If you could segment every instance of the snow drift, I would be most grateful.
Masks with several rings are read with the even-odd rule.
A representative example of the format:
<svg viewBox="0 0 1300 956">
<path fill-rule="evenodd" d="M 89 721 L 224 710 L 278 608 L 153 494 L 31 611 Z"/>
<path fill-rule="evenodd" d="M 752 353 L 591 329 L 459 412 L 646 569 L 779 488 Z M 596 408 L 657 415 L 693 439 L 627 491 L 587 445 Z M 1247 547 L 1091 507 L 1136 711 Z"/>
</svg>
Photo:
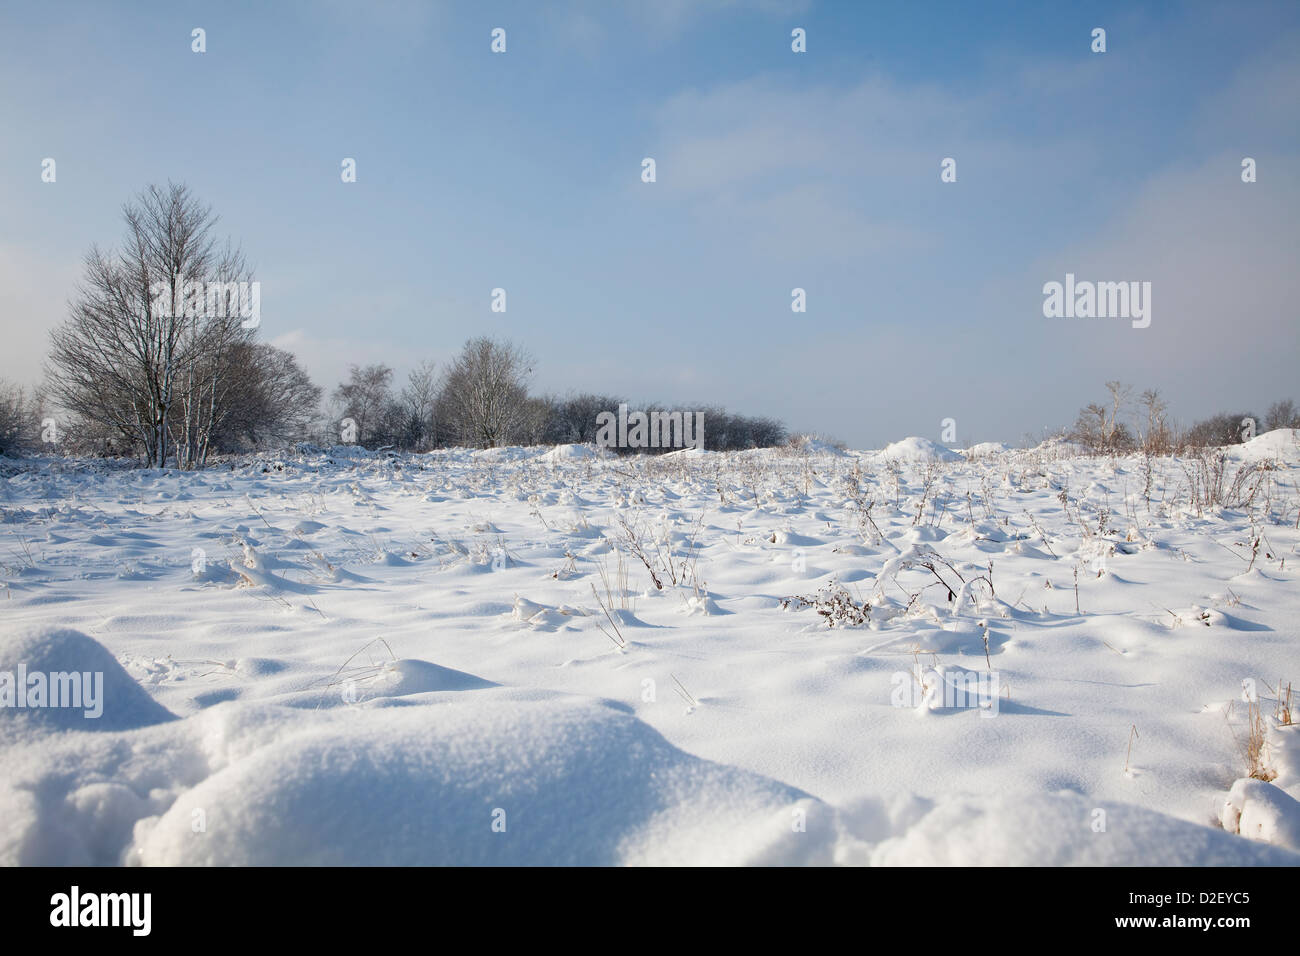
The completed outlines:
<svg viewBox="0 0 1300 956">
<path fill-rule="evenodd" d="M 171 720 L 175 717 L 148 695 L 103 646 L 75 630 L 35 628 L 0 636 L 0 735 L 19 737 L 50 730 L 103 731 L 135 729 Z"/>
<path fill-rule="evenodd" d="M 917 437 L 909 437 L 890 444 L 880 454 L 882 458 L 907 461 L 958 461 L 963 458 L 959 453 L 925 438 Z"/>
</svg>

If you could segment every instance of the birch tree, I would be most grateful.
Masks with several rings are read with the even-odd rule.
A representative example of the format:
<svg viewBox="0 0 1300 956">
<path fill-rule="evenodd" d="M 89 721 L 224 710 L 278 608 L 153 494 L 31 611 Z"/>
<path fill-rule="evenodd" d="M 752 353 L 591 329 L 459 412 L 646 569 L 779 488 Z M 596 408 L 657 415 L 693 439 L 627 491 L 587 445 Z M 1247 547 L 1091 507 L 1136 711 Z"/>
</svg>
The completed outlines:
<svg viewBox="0 0 1300 956">
<path fill-rule="evenodd" d="M 213 309 L 203 290 L 219 283 L 252 281 L 241 253 L 212 235 L 218 219 L 181 183 L 149 187 L 123 207 L 126 235 L 120 249 L 103 251 L 94 245 L 85 257 L 83 278 L 70 305 L 70 317 L 52 332 L 47 375 L 51 398 L 80 417 L 114 432 L 140 450 L 145 465 L 164 467 L 173 448 L 181 468 L 202 466 L 228 382 L 230 348 L 252 336 L 242 325 L 238 309 Z"/>
</svg>

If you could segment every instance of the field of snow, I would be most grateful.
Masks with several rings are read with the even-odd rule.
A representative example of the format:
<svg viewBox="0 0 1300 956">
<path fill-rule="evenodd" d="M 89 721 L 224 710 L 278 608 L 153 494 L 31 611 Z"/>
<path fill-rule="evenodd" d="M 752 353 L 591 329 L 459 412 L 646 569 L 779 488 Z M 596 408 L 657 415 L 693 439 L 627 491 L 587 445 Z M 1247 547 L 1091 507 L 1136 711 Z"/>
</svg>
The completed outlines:
<svg viewBox="0 0 1300 956">
<path fill-rule="evenodd" d="M 103 462 L 0 461 L 0 674 L 102 673 L 102 713 L 15 704 L 13 680 L 0 691 L 0 862 L 8 864 L 1300 864 L 1300 745 L 1279 690 L 1300 677 L 1300 432 L 1278 430 L 1229 451 L 1221 477 L 1196 459 L 1082 458 L 1059 446 L 1017 451 L 989 443 L 960 454 L 913 437 L 879 452 L 698 453 L 616 459 L 590 448 L 459 450 L 397 457 L 344 448 L 227 462 L 200 473 L 132 469 Z"/>
</svg>

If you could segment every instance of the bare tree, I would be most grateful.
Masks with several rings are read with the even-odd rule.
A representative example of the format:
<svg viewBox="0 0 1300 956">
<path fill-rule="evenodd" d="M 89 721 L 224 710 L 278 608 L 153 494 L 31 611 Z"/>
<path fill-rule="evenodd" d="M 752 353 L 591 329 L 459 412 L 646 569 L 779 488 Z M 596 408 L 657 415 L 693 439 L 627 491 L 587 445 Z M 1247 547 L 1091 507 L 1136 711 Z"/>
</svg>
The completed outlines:
<svg viewBox="0 0 1300 956">
<path fill-rule="evenodd" d="M 41 416 L 38 397 L 20 386 L 0 381 L 0 454 L 15 456 L 34 450 L 38 445 Z"/>
<path fill-rule="evenodd" d="M 598 431 L 598 417 L 601 412 L 616 412 L 620 405 L 627 401 L 623 397 L 586 393 L 572 394 L 556 403 L 554 428 L 555 440 L 560 443 L 596 443 Z"/>
<path fill-rule="evenodd" d="M 1090 403 L 1080 410 L 1069 436 L 1071 440 L 1096 453 L 1104 450 L 1106 442 L 1108 416 L 1106 407 L 1098 403 Z"/>
<path fill-rule="evenodd" d="M 202 466 L 219 409 L 228 388 L 229 349 L 249 337 L 237 309 L 213 308 L 205 290 L 251 280 L 241 254 L 228 245 L 220 246 L 211 232 L 218 219 L 181 184 L 171 184 L 165 189 L 152 185 L 123 207 L 127 232 L 122 250 L 104 252 L 93 246 L 85 258 L 84 275 L 70 308 L 71 316 L 51 334 L 51 351 L 47 371 L 51 396 L 62 406 L 140 449 L 146 465 L 164 467 L 172 446 L 182 467 Z"/>
<path fill-rule="evenodd" d="M 1105 403 L 1091 403 L 1081 409 L 1069 437 L 1095 453 L 1114 453 L 1131 447 L 1133 443 L 1131 432 L 1119 418 L 1130 402 L 1131 387 L 1115 380 L 1105 383 L 1110 399 Z"/>
<path fill-rule="evenodd" d="M 370 447 L 378 447 L 393 443 L 398 436 L 400 411 L 391 393 L 392 368 L 380 363 L 361 367 L 354 365 L 350 367 L 348 381 L 338 384 L 332 396 L 339 418 L 355 421 L 358 441 Z"/>
<path fill-rule="evenodd" d="M 1281 428 L 1300 428 L 1300 411 L 1292 400 L 1284 399 L 1276 402 L 1271 405 L 1265 417 L 1264 430 L 1271 430 Z"/>
<path fill-rule="evenodd" d="M 550 443 L 556 443 L 555 436 L 558 432 L 557 404 L 554 398 L 549 396 L 527 396 L 523 401 L 522 412 L 514 439 L 526 445 L 538 445 Z"/>
<path fill-rule="evenodd" d="M 1166 418 L 1167 404 L 1161 397 L 1158 389 L 1148 389 L 1143 392 L 1139 400 L 1139 405 L 1144 422 L 1141 430 L 1140 443 L 1143 450 L 1146 454 L 1163 455 L 1172 450 L 1172 432 Z"/>
<path fill-rule="evenodd" d="M 1132 387 L 1115 380 L 1105 383 L 1110 396 L 1108 417 L 1106 422 L 1104 436 L 1106 451 L 1120 450 L 1131 438 L 1119 418 L 1130 402 Z"/>
<path fill-rule="evenodd" d="M 430 360 L 425 360 L 415 367 L 408 375 L 407 383 L 401 392 L 400 401 L 404 420 L 403 445 L 419 451 L 426 451 L 436 445 L 438 434 L 438 380 L 435 372 L 436 364 Z"/>
<path fill-rule="evenodd" d="M 231 373 L 232 389 L 214 426 L 212 444 L 215 450 L 223 452 L 241 451 L 281 444 L 305 437 L 319 410 L 321 389 L 313 383 L 291 353 L 264 343 L 240 344 L 234 351 L 235 371 Z"/>
<path fill-rule="evenodd" d="M 488 337 L 480 337 L 467 342 L 462 352 L 444 372 L 439 403 L 458 440 L 468 445 L 491 447 L 505 443 L 520 433 L 526 418 L 527 378 L 532 369 L 528 355 L 512 344 L 498 342 Z"/>
<path fill-rule="evenodd" d="M 1245 423 L 1249 421 L 1258 422 L 1258 417 L 1253 412 L 1246 411 L 1234 413 L 1220 413 L 1197 423 L 1188 430 L 1184 441 L 1192 448 L 1211 448 L 1242 443 L 1250 433 Z"/>
</svg>

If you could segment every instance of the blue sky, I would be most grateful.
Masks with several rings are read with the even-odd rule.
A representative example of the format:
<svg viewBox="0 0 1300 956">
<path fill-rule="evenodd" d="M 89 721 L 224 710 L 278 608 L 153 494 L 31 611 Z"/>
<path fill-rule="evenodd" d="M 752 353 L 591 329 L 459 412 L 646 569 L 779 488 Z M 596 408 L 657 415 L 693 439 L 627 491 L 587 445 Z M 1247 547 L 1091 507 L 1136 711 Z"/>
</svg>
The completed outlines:
<svg viewBox="0 0 1300 956">
<path fill-rule="evenodd" d="M 702 0 L 628 3 L 267 2 L 251 3 L 3 3 L 0 22 L 0 310 L 6 335 L 0 377 L 32 384 L 89 246 L 119 241 L 121 203 L 150 182 L 186 181 L 219 215 L 262 281 L 262 337 L 293 350 L 327 390 L 355 363 L 385 361 L 403 373 L 423 357 L 444 362 L 472 334 L 511 338 L 535 356 L 534 391 L 613 391 L 637 401 L 717 403 L 872 447 L 912 433 L 939 440 L 941 418 L 956 418 L 958 441 L 1007 440 L 1066 423 L 1113 378 L 1163 390 L 1180 420 L 1296 397 L 1300 288 L 1300 4 L 903 4 Z M 1087 279 L 1152 281 L 1152 326 L 1135 330 L 1123 319 L 1044 319 L 1042 285 L 1069 272 Z M 939 182 L 942 158 L 957 159 L 957 183 Z M 793 287 L 807 289 L 808 313 L 790 312 Z M 489 51 L 492 28 L 507 29 L 507 53 Z M 342 158 L 357 159 L 358 182 L 340 182 Z M 1107 29 L 1107 53 L 1090 52 L 1092 28 Z M 1258 161 L 1258 182 L 1240 182 L 1244 156 Z M 656 158 L 657 183 L 641 183 L 641 159 Z M 42 158 L 56 158 L 57 183 L 40 182 Z M 790 51 L 792 28 L 806 29 L 808 53 Z M 489 311 L 494 287 L 507 289 L 507 312 Z M 207 53 L 191 53 L 192 28 L 206 29 Z"/>
</svg>

